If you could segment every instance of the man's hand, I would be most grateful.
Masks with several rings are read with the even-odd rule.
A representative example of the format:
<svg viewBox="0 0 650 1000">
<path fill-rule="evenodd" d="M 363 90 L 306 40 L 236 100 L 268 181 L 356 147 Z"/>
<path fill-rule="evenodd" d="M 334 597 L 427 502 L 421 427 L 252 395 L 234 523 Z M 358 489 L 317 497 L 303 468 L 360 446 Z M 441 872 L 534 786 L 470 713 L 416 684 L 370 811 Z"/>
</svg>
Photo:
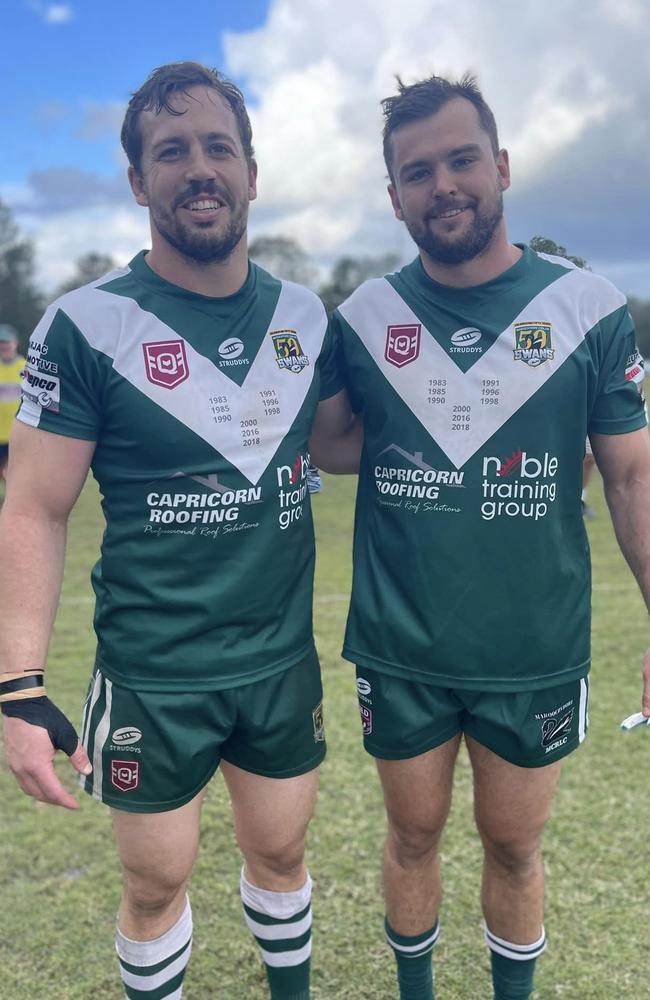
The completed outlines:
<svg viewBox="0 0 650 1000">
<path fill-rule="evenodd" d="M 57 747 L 64 749 L 76 770 L 83 775 L 91 774 L 92 769 L 89 759 L 72 725 L 58 708 L 45 697 L 4 703 L 2 707 L 5 747 L 7 762 L 24 792 L 40 801 L 75 809 L 79 807 L 77 800 L 65 790 L 54 771 L 53 762 Z"/>
<path fill-rule="evenodd" d="M 648 649 L 645 655 L 643 673 L 643 681 L 642 710 L 643 714 L 646 718 L 650 717 L 650 649 Z"/>
</svg>

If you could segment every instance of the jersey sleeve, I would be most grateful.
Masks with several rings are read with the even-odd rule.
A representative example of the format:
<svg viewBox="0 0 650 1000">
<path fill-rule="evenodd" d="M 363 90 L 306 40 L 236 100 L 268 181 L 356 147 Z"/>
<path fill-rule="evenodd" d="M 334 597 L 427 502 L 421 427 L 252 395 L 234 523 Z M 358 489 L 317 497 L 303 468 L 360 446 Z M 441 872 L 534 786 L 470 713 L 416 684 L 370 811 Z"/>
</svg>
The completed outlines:
<svg viewBox="0 0 650 1000">
<path fill-rule="evenodd" d="M 342 374 L 336 334 L 330 321 L 327 328 L 318 360 L 318 365 L 320 373 L 320 388 L 319 399 L 323 400 L 332 397 L 342 390 L 345 386 Z"/>
<path fill-rule="evenodd" d="M 79 330 L 58 303 L 54 303 L 47 311 L 33 333 L 30 342 L 22 389 L 22 402 L 16 418 L 28 425 L 65 436 L 94 441 L 98 437 L 100 425 L 100 403 L 102 396 L 102 381 L 98 357 Z"/>
<path fill-rule="evenodd" d="M 337 362 L 343 384 L 347 391 L 353 413 L 360 413 L 364 407 L 360 388 L 353 376 L 350 357 L 350 331 L 345 320 L 337 310 L 333 314 L 330 320 L 330 328 L 335 339 Z"/>
<path fill-rule="evenodd" d="M 634 325 L 630 313 L 625 305 L 601 321 L 603 340 L 603 355 L 596 396 L 589 424 L 589 433 L 614 434 L 627 433 L 641 428 L 647 424 L 647 415 L 643 393 L 644 368 L 643 359 L 637 347 Z"/>
</svg>

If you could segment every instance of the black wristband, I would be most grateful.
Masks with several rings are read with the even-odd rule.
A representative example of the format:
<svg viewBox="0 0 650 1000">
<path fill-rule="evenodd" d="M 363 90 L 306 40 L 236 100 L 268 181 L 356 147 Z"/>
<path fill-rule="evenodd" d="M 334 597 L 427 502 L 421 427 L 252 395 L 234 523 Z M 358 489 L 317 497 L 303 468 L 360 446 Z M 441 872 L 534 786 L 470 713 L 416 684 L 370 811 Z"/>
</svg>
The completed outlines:
<svg viewBox="0 0 650 1000">
<path fill-rule="evenodd" d="M 52 703 L 48 697 L 42 697 L 18 699 L 0 703 L 0 710 L 4 716 L 22 719 L 30 724 L 41 727 L 46 729 L 54 747 L 62 750 L 69 756 L 74 753 L 78 745 L 78 736 L 73 726 L 57 706 Z"/>
<path fill-rule="evenodd" d="M 44 674 L 21 677 L 0 683 L 0 696 L 32 688 L 40 688 L 44 687 Z"/>
</svg>

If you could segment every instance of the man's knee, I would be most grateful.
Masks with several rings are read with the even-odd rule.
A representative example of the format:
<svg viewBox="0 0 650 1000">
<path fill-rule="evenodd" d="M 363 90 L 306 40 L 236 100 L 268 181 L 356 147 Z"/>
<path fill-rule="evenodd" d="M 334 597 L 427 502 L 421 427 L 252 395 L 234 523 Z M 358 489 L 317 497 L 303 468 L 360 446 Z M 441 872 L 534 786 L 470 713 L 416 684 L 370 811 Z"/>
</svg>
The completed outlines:
<svg viewBox="0 0 650 1000">
<path fill-rule="evenodd" d="M 127 906 L 131 913 L 146 917 L 155 916 L 164 912 L 175 904 L 180 896 L 184 896 L 189 875 L 182 876 L 180 872 L 137 872 L 124 869 L 123 876 L 123 905 Z"/>
<path fill-rule="evenodd" d="M 256 840 L 252 842 L 247 842 L 245 847 L 242 845 L 244 855 L 247 866 L 252 873 L 261 871 L 279 878 L 293 878 L 302 869 L 304 862 L 306 829 L 291 833 L 287 832 L 283 836 L 270 840 Z"/>
<path fill-rule="evenodd" d="M 417 865 L 426 859 L 434 857 L 437 853 L 444 823 L 444 819 L 440 822 L 432 818 L 429 822 L 389 814 L 388 821 L 388 832 L 386 844 L 388 853 L 403 867 Z"/>
<path fill-rule="evenodd" d="M 541 848 L 539 835 L 515 835 L 511 836 L 494 834 L 490 835 L 481 830 L 482 842 L 487 860 L 501 869 L 505 875 L 523 878 L 530 876 L 537 872 L 541 863 Z"/>
</svg>

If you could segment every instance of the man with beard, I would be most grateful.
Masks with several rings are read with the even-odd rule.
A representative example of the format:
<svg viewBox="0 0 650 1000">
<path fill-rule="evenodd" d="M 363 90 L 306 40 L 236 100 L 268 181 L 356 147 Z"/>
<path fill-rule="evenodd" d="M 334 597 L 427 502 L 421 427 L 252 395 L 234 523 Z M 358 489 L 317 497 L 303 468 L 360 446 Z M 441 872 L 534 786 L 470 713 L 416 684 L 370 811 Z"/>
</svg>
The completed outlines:
<svg viewBox="0 0 650 1000">
<path fill-rule="evenodd" d="M 1 524 L 3 630 L 0 642 L 0 695 L 8 760 L 24 791 L 42 801 L 77 808 L 51 768 L 56 747 L 64 749 L 85 779 L 85 790 L 110 806 L 125 881 L 115 941 L 127 997 L 179 998 L 191 947 L 192 919 L 186 889 L 198 847 L 201 806 L 207 783 L 220 764 L 232 801 L 236 831 L 244 859 L 240 889 L 247 924 L 260 945 L 273 998 L 307 1000 L 311 946 L 311 882 L 303 860 L 305 835 L 316 797 L 318 766 L 325 753 L 321 682 L 311 625 L 314 540 L 307 484 L 309 434 L 318 407 L 320 424 L 344 437 L 350 417 L 331 358 L 325 312 L 317 297 L 301 286 L 279 281 L 247 260 L 246 229 L 249 203 L 257 194 L 250 121 L 240 91 L 220 74 L 192 62 L 157 68 L 128 104 L 122 135 L 134 197 L 150 213 L 152 246 L 126 266 L 53 302 L 32 337 L 23 401 L 11 451 L 11 480 Z M 94 576 L 98 646 L 79 742 L 71 725 L 45 695 L 44 668 L 63 567 L 66 520 L 91 467 L 102 493 L 107 526 Z"/>
<path fill-rule="evenodd" d="M 542 838 L 563 758 L 583 741 L 587 728 L 590 591 L 587 541 L 581 513 L 581 473 L 587 433 L 601 470 L 618 540 L 646 598 L 650 602 L 649 514 L 650 451 L 642 398 L 635 384 L 643 375 L 625 299 L 608 281 L 559 259 L 508 242 L 501 197 L 510 184 L 508 154 L 499 147 L 494 117 L 471 76 L 455 83 L 433 76 L 384 100 L 384 150 L 392 207 L 419 247 L 418 258 L 397 273 L 364 283 L 341 307 L 336 317 L 353 405 L 363 416 L 365 434 L 355 526 L 353 592 L 343 655 L 357 664 L 357 687 L 366 749 L 376 757 L 389 817 L 384 862 L 387 938 L 396 956 L 400 995 L 405 1000 L 432 1000 L 431 951 L 438 937 L 441 890 L 438 850 L 450 804 L 454 764 L 464 735 L 473 771 L 476 822 L 484 850 L 482 901 L 496 1000 L 522 1000 L 532 993 L 534 962 L 544 950 Z M 646 657 L 644 712 L 650 716 L 650 658 Z"/>
</svg>

